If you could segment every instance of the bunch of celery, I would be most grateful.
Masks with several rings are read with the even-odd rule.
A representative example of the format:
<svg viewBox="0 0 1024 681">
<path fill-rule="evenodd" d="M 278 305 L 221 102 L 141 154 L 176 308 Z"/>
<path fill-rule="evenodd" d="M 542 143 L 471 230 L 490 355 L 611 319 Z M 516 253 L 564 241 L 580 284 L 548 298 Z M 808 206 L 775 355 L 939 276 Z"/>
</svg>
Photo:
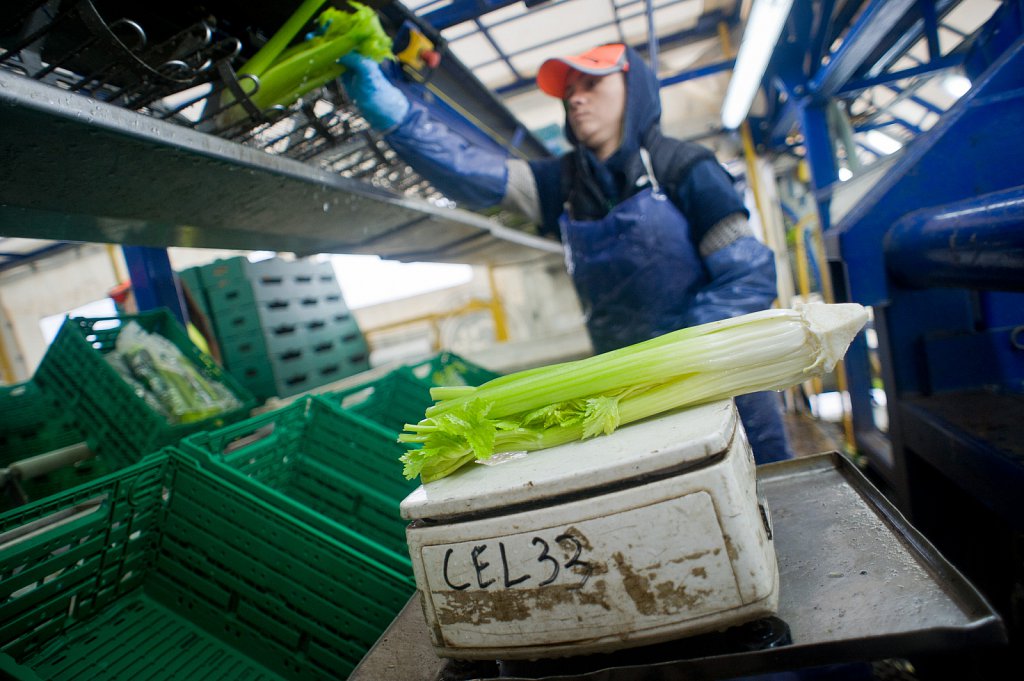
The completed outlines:
<svg viewBox="0 0 1024 681">
<path fill-rule="evenodd" d="M 470 461 L 486 459 L 499 452 L 541 449 L 612 432 L 619 426 L 677 408 L 764 390 L 780 390 L 831 370 L 868 319 L 863 307 L 856 304 L 827 305 L 818 303 L 790 309 L 769 310 L 683 329 L 631 346 L 585 359 L 502 376 L 475 388 L 466 386 L 434 388 L 430 393 L 437 402 L 427 410 L 420 424 L 407 424 L 398 441 L 415 446 L 402 456 L 406 478 L 420 477 L 425 483 L 447 476 Z"/>
<path fill-rule="evenodd" d="M 117 338 L 114 350 L 108 354 L 107 360 L 126 380 L 130 387 L 159 413 L 163 414 L 172 423 L 188 423 L 202 420 L 242 405 L 226 386 L 203 375 L 181 351 L 167 338 L 145 330 L 134 321 L 130 321 L 122 329 Z"/>
<path fill-rule="evenodd" d="M 382 28 L 377 15 L 371 8 L 356 2 L 348 2 L 355 10 L 352 14 L 328 7 L 316 18 L 317 29 L 304 41 L 286 49 L 288 45 L 326 0 L 306 0 L 268 42 L 247 62 L 238 71 L 241 84 L 255 105 L 263 112 L 274 106 L 287 106 L 309 92 L 340 76 L 345 68 L 336 62 L 343 56 L 354 51 L 379 62 L 392 56 L 390 39 Z M 225 92 L 221 107 L 230 124 L 244 115 L 240 107 L 232 106 L 231 93 Z"/>
</svg>

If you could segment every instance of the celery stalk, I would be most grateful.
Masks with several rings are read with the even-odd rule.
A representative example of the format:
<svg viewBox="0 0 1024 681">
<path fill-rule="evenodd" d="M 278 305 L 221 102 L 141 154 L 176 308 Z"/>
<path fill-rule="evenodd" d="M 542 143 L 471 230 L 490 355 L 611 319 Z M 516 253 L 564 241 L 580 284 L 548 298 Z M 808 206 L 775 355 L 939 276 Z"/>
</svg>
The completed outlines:
<svg viewBox="0 0 1024 681">
<path fill-rule="evenodd" d="M 323 4 L 325 0 L 306 0 L 265 45 L 239 71 L 240 79 L 249 74 L 258 78 L 259 88 L 253 88 L 255 81 L 246 77 L 242 82 L 249 97 L 259 110 L 264 111 L 275 106 L 287 106 L 308 92 L 338 77 L 345 70 L 336 61 L 353 50 L 378 61 L 391 57 L 391 42 L 373 9 L 357 2 L 348 3 L 356 11 L 349 13 L 328 7 L 317 18 L 319 29 L 316 35 L 296 45 L 287 46 Z M 221 94 L 219 124 L 224 126 L 233 124 L 246 115 L 244 110 L 236 105 L 230 90 Z"/>
<path fill-rule="evenodd" d="M 248 74 L 261 76 L 264 72 L 279 56 L 298 33 L 324 4 L 327 0 L 305 0 L 263 47 L 238 70 L 239 75 Z"/>
<path fill-rule="evenodd" d="M 831 370 L 868 319 L 863 306 L 811 304 L 792 310 L 770 310 L 676 331 L 638 344 L 582 360 L 543 367 L 501 377 L 475 388 L 442 388 L 431 392 L 438 401 L 426 410 L 424 421 L 407 425 L 398 440 L 414 446 L 402 458 L 408 479 L 419 475 L 424 482 L 442 478 L 475 459 L 485 459 L 498 452 L 540 449 L 613 432 L 617 427 L 673 409 L 765 390 L 780 390 Z"/>
</svg>

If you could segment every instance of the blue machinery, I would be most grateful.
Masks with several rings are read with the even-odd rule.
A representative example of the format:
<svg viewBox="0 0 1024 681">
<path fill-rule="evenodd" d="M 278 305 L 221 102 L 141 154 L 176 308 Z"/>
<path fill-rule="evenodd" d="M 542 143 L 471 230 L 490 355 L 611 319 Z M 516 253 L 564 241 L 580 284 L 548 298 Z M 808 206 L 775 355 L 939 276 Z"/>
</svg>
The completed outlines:
<svg viewBox="0 0 1024 681">
<path fill-rule="evenodd" d="M 871 408 L 872 361 L 863 339 L 848 354 L 847 368 L 857 447 L 876 477 L 923 532 L 978 585 L 1006 619 L 1019 650 L 1024 614 L 1024 297 L 1024 83 L 1023 3 L 1005 2 L 964 51 L 940 57 L 933 46 L 933 61 L 916 69 L 917 74 L 959 65 L 973 82 L 973 89 L 942 115 L 938 123 L 908 144 L 903 155 L 850 211 L 833 220 L 833 200 L 838 197 L 837 168 L 827 114 L 830 101 L 870 85 L 897 81 L 875 62 L 891 42 L 883 38 L 896 27 L 917 37 L 934 30 L 936 13 L 946 10 L 951 2 L 867 2 L 838 50 L 815 72 L 806 72 L 807 64 L 822 63 L 818 53 L 805 60 L 806 49 L 814 50 L 823 15 L 831 15 L 833 2 L 795 3 L 790 28 L 800 39 L 789 49 L 780 42 L 770 87 L 787 94 L 759 127 L 765 147 L 779 146 L 797 122 L 805 144 L 837 297 L 872 306 L 878 339 L 877 360 L 888 401 L 889 427 L 886 435 L 875 424 Z"/>
</svg>

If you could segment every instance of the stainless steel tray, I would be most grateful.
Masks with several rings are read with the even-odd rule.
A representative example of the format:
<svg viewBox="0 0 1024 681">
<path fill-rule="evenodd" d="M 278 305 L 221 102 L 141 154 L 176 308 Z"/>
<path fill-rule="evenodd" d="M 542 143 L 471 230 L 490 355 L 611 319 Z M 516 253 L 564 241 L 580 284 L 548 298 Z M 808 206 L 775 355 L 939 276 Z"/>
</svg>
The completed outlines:
<svg viewBox="0 0 1024 681">
<path fill-rule="evenodd" d="M 620 681 L 642 678 L 646 681 L 692 678 L 720 678 L 851 661 L 906 657 L 1000 645 L 1007 640 L 1003 624 L 987 602 L 881 494 L 847 458 L 833 452 L 758 467 L 758 482 L 771 510 L 781 580 L 779 618 L 789 626 L 792 644 L 767 649 L 716 654 L 714 645 L 698 646 L 699 656 L 686 655 L 687 640 L 607 654 L 504 666 L 505 679 L 555 679 L 587 681 Z M 354 681 L 391 678 L 427 681 L 469 679 L 492 675 L 497 664 L 476 666 L 439 659 L 433 654 L 418 600 L 415 596 L 350 678 Z"/>
</svg>

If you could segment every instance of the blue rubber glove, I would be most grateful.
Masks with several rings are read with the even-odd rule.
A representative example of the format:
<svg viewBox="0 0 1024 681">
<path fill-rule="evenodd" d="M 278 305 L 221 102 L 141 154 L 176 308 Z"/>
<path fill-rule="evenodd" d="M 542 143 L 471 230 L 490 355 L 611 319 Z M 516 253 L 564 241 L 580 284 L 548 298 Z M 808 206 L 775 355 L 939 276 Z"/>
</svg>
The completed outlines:
<svg viewBox="0 0 1024 681">
<path fill-rule="evenodd" d="M 372 127 L 379 131 L 387 131 L 401 123 L 409 111 L 410 105 L 405 95 L 387 79 L 378 63 L 353 51 L 339 59 L 338 63 L 346 67 L 346 71 L 340 77 L 347 93 L 359 108 L 363 116 Z"/>
</svg>

